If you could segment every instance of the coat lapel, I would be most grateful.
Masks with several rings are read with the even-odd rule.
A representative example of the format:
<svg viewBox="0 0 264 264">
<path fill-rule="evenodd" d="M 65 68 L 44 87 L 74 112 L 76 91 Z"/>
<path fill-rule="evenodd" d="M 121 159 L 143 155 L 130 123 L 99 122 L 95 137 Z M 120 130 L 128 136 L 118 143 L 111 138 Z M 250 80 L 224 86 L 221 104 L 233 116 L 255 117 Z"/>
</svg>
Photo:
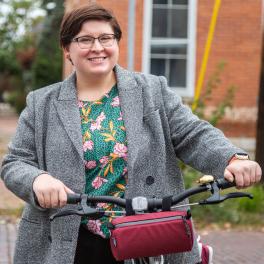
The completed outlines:
<svg viewBox="0 0 264 264">
<path fill-rule="evenodd" d="M 134 162 L 135 162 L 138 152 L 138 147 L 140 144 L 140 136 L 142 132 L 143 118 L 143 111 L 142 88 L 137 83 L 132 73 L 128 71 L 123 69 L 117 65 L 115 68 L 116 78 L 117 76 L 117 83 L 119 94 L 121 109 L 126 130 L 126 134 L 128 145 L 128 175 L 133 173 Z M 134 177 L 128 177 L 128 184 L 127 189 L 131 185 L 133 185 L 133 181 Z"/>
<path fill-rule="evenodd" d="M 81 127 L 81 120 L 79 111 L 77 98 L 76 87 L 75 83 L 76 77 L 75 73 L 71 74 L 65 81 L 63 81 L 58 99 L 55 104 L 59 117 L 62 122 L 65 129 L 69 137 L 76 149 L 82 160 L 83 158 L 82 138 Z"/>
</svg>

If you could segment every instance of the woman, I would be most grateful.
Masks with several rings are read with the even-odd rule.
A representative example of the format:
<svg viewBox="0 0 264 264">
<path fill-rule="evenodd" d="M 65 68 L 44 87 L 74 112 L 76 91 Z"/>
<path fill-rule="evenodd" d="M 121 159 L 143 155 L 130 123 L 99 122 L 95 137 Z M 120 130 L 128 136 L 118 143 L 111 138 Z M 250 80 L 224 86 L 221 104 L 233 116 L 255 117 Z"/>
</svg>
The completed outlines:
<svg viewBox="0 0 264 264">
<path fill-rule="evenodd" d="M 118 23 L 112 13 L 97 5 L 89 5 L 72 11 L 65 15 L 61 26 L 60 39 L 66 58 L 70 60 L 76 71 L 64 81 L 29 93 L 27 100 L 27 106 L 20 117 L 16 134 L 9 147 L 9 153 L 4 159 L 1 175 L 7 187 L 18 196 L 27 202 L 20 224 L 14 260 L 14 264 L 23 263 L 116 263 L 111 254 L 108 244 L 109 232 L 107 226 L 107 219 L 92 221 L 74 216 L 59 218 L 50 223 L 49 216 L 59 207 L 65 206 L 67 193 L 84 192 L 96 195 L 110 195 L 132 197 L 138 196 L 157 197 L 178 193 L 184 191 L 184 182 L 177 163 L 177 158 L 203 172 L 236 181 L 237 187 L 246 187 L 260 180 L 261 170 L 257 163 L 247 160 L 247 154 L 232 145 L 220 131 L 193 115 L 176 94 L 168 89 L 165 78 L 126 71 L 117 65 L 119 54 L 119 43 L 122 34 Z M 192 251 L 184 254 L 165 256 L 165 263 L 200 263 L 196 242 Z M 109 205 L 101 204 L 102 209 L 109 209 Z"/>
</svg>

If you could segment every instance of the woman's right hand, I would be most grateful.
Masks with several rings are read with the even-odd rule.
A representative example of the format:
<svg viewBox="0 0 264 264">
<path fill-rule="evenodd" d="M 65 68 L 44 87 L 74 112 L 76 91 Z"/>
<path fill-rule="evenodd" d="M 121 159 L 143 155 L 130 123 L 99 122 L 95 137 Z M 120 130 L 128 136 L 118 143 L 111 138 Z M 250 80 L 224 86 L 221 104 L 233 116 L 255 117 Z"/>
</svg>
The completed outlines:
<svg viewBox="0 0 264 264">
<path fill-rule="evenodd" d="M 65 206 L 67 201 L 67 194 L 70 193 L 74 193 L 73 191 L 66 186 L 59 180 L 55 178 L 48 174 L 42 174 L 37 177 L 36 178 L 33 183 L 33 190 L 38 200 L 40 206 L 44 208 L 56 208 Z"/>
</svg>

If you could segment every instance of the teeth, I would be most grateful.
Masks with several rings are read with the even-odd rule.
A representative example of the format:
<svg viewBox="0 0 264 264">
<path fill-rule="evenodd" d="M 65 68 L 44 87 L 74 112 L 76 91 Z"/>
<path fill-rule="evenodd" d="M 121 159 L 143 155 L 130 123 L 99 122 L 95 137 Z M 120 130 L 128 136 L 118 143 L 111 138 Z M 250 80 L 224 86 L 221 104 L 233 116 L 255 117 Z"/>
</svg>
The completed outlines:
<svg viewBox="0 0 264 264">
<path fill-rule="evenodd" d="M 89 59 L 90 61 L 99 62 L 103 61 L 105 58 L 106 57 L 101 57 L 97 58 L 91 58 Z"/>
</svg>

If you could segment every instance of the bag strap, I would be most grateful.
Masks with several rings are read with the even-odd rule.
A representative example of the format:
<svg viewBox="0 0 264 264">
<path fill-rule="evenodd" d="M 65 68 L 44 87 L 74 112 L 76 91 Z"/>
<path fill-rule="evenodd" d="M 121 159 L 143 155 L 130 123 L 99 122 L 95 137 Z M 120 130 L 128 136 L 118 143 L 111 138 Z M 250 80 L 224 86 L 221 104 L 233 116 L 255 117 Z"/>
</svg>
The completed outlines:
<svg viewBox="0 0 264 264">
<path fill-rule="evenodd" d="M 162 199 L 162 211 L 171 211 L 172 202 L 172 198 L 173 196 L 171 195 L 169 196 L 167 196 Z"/>
</svg>

